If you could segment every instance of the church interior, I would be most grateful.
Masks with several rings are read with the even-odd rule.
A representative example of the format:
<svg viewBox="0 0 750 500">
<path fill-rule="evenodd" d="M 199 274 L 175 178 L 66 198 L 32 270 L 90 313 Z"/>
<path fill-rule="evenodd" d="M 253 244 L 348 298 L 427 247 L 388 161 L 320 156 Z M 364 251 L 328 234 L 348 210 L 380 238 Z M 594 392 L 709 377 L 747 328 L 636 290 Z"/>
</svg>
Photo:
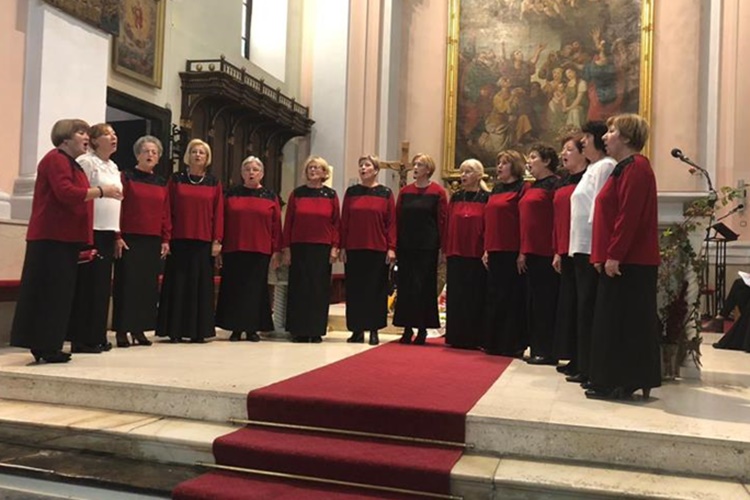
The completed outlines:
<svg viewBox="0 0 750 500">
<path fill-rule="evenodd" d="M 213 148 L 212 172 L 226 188 L 239 183 L 242 159 L 253 154 L 265 162 L 265 184 L 285 199 L 304 181 L 306 157 L 323 156 L 333 168 L 327 184 L 341 195 L 358 181 L 358 161 L 364 154 L 381 157 L 378 181 L 397 193 L 411 178 L 409 160 L 416 152 L 430 153 L 438 167 L 431 179 L 452 192 L 459 184 L 458 165 L 470 155 L 494 157 L 498 139 L 525 148 L 532 141 L 557 137 L 540 123 L 551 118 L 554 96 L 536 111 L 528 100 L 527 129 L 499 139 L 475 115 L 498 103 L 479 85 L 473 99 L 468 67 L 515 52 L 535 69 L 528 92 L 544 87 L 539 67 L 574 45 L 570 24 L 602 9 L 636 9 L 631 46 L 635 56 L 621 63 L 627 106 L 649 120 L 652 132 L 645 151 L 656 175 L 660 230 L 684 220 L 687 205 L 708 195 L 707 176 L 721 193 L 734 192 L 713 215 L 739 236 L 733 241 L 706 244 L 706 281 L 701 293 L 700 311 L 712 318 L 738 272 L 750 268 L 745 140 L 749 136 L 750 78 L 750 28 L 750 3 L 739 0 L 268 0 L 1 0 L 0 51 L 4 63 L 0 99 L 7 121 L 0 133 L 5 152 L 0 173 L 0 498 L 369 498 L 560 499 L 601 498 L 750 499 L 750 366 L 747 352 L 711 348 L 723 332 L 699 331 L 698 362 L 689 357 L 646 401 L 592 401 L 548 366 L 534 366 L 517 359 L 443 347 L 439 330 L 431 331 L 424 347 L 398 345 L 399 327 L 382 329 L 379 346 L 347 342 L 342 263 L 334 264 L 327 336 L 319 345 L 290 343 L 283 327 L 285 276 L 279 272 L 270 278 L 276 332 L 261 333 L 261 342 L 228 342 L 230 332 L 217 328 L 216 337 L 201 345 L 156 340 L 151 348 L 114 349 L 102 354 L 76 354 L 72 363 L 36 364 L 26 350 L 9 345 L 25 252 L 37 165 L 50 148 L 49 131 L 61 117 L 111 124 L 120 139 L 115 163 L 133 166 L 132 144 L 145 133 L 160 138 L 165 150 L 156 171 L 165 176 L 180 169 L 189 140 L 202 138 Z M 493 18 L 510 26 L 507 40 L 480 23 Z M 273 411 L 290 424 L 286 430 L 267 423 Z M 687 166 L 672 154 L 676 147 L 702 168 Z M 571 111 L 561 123 L 581 127 L 583 120 Z M 577 30 L 584 46 L 598 34 Z M 447 405 L 447 390 L 456 396 L 456 408 Z M 490 85 L 500 96 L 503 78 Z M 336 421 L 342 434 L 328 433 Z M 240 454 L 251 440 L 256 449 Z"/>
</svg>

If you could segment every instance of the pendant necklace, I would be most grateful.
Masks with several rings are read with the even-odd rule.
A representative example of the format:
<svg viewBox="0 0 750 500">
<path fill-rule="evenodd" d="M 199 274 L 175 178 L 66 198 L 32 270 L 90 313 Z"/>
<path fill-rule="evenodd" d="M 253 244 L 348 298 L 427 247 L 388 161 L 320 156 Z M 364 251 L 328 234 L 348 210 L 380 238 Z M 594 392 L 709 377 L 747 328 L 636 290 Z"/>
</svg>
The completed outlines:
<svg viewBox="0 0 750 500">
<path fill-rule="evenodd" d="M 202 175 L 198 181 L 193 181 L 191 174 L 188 171 L 187 176 L 187 177 L 190 183 L 194 185 L 198 185 L 202 183 L 205 178 L 206 174 L 205 173 Z"/>
</svg>

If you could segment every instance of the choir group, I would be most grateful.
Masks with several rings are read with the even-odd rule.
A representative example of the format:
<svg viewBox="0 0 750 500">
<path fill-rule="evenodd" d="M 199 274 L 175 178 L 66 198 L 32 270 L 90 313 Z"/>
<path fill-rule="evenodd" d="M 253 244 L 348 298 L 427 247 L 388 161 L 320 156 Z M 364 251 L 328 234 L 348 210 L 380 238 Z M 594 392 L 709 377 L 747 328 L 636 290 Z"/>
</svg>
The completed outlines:
<svg viewBox="0 0 750 500">
<path fill-rule="evenodd" d="M 656 272 L 659 261 L 655 178 L 648 159 L 640 154 L 648 137 L 648 124 L 638 115 L 627 114 L 592 123 L 562 141 L 562 154 L 544 144 L 532 146 L 526 158 L 512 149 L 497 154 L 497 177 L 491 191 L 485 186 L 483 165 L 473 158 L 460 164 L 461 188 L 448 199 L 445 189 L 431 180 L 436 164 L 428 154 L 417 154 L 412 160 L 414 182 L 401 189 L 396 203 L 391 189 L 378 183 L 379 161 L 374 155 L 359 158 L 359 183 L 347 189 L 340 209 L 337 193 L 325 184 L 332 171 L 324 158 L 313 156 L 304 163 L 305 183 L 289 195 L 282 231 L 280 197 L 263 185 L 264 164 L 252 155 L 241 163 L 241 183 L 224 192 L 218 179 L 207 170 L 211 163 L 211 146 L 199 139 L 190 140 L 184 156 L 185 169 L 165 180 L 153 172 L 163 151 L 158 138 L 145 135 L 134 144 L 137 166 L 120 172 L 110 157 L 117 148 L 117 136 L 109 124 L 88 125 L 80 120 L 60 120 L 51 131 L 54 148 L 39 162 L 20 295 L 12 331 L 12 345 L 29 348 L 37 361 L 67 362 L 71 355 L 62 351 L 63 342 L 70 339 L 72 352 L 97 353 L 111 349 L 106 333 L 110 293 L 113 302 L 112 323 L 118 347 L 152 344 L 143 332 L 150 330 L 172 342 L 202 342 L 215 335 L 215 325 L 232 332 L 230 340 L 260 341 L 259 332 L 273 330 L 267 281 L 268 269 L 289 264 L 286 327 L 295 342 L 320 343 L 327 330 L 332 264 L 340 260 L 345 266 L 348 342 L 379 344 L 378 331 L 387 325 L 388 267 L 398 262 L 397 297 L 393 325 L 403 327 L 402 344 L 425 344 L 428 329 L 438 327 L 437 292 L 438 264 L 445 259 L 447 271 L 446 344 L 456 348 L 483 349 L 487 354 L 520 357 L 530 346 L 529 364 L 556 365 L 561 358 L 570 362 L 557 368 L 572 382 L 581 383 L 590 398 L 628 398 L 640 388 L 645 398 L 660 382 L 656 319 Z M 214 309 L 214 262 L 222 269 L 218 300 Z M 527 169 L 534 182 L 523 180 Z"/>
</svg>

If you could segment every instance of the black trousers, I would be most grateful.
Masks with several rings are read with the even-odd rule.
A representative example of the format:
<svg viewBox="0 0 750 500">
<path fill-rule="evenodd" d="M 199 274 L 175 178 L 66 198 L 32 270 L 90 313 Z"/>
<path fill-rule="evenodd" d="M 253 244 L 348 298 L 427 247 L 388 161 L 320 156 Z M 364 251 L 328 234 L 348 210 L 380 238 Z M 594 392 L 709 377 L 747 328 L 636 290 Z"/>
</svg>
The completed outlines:
<svg viewBox="0 0 750 500">
<path fill-rule="evenodd" d="M 589 260 L 591 255 L 578 253 L 573 256 L 577 295 L 577 335 L 578 339 L 577 346 L 578 350 L 577 365 L 579 373 L 588 378 L 590 370 L 591 348 L 591 340 L 598 282 L 599 275 Z"/>
<path fill-rule="evenodd" d="M 518 273 L 516 261 L 518 256 L 518 252 L 509 251 L 489 252 L 489 267 L 487 275 L 486 320 L 483 347 L 488 354 L 515 355 L 528 347 L 526 304 L 526 281 L 524 276 Z"/>
<path fill-rule="evenodd" d="M 573 258 L 568 256 L 561 256 L 561 269 L 555 328 L 554 354 L 557 359 L 567 359 L 577 367 L 578 350 L 577 317 L 577 289 L 575 269 Z"/>
<path fill-rule="evenodd" d="M 552 257 L 527 254 L 526 259 L 527 269 L 526 273 L 527 281 L 527 320 L 532 356 L 554 357 L 554 334 L 559 286 L 559 276 L 552 266 Z"/>
</svg>

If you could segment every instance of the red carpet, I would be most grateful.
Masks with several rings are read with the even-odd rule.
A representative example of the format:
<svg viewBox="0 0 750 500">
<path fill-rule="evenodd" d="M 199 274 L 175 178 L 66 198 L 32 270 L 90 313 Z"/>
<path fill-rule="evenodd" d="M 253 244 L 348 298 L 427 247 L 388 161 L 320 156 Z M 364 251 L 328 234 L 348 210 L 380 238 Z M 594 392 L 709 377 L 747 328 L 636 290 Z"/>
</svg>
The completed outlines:
<svg viewBox="0 0 750 500">
<path fill-rule="evenodd" d="M 390 343 L 304 374 L 252 392 L 248 396 L 248 415 L 251 420 L 256 420 L 464 442 L 466 414 L 509 365 L 511 358 L 487 356 L 479 352 L 446 348 L 441 345 L 411 346 Z M 247 427 L 215 440 L 214 455 L 218 464 L 327 478 L 337 480 L 445 494 L 450 493 L 450 471 L 463 452 L 458 448 L 300 431 Z M 333 491 L 321 485 L 285 483 L 275 480 L 213 472 L 179 485 L 173 493 L 177 499 L 343 498 L 399 498 L 378 493 L 335 491 L 343 496 L 332 496 Z M 313 489 L 301 496 L 298 489 L 309 487 Z M 296 495 L 285 488 L 297 489 Z"/>
</svg>

